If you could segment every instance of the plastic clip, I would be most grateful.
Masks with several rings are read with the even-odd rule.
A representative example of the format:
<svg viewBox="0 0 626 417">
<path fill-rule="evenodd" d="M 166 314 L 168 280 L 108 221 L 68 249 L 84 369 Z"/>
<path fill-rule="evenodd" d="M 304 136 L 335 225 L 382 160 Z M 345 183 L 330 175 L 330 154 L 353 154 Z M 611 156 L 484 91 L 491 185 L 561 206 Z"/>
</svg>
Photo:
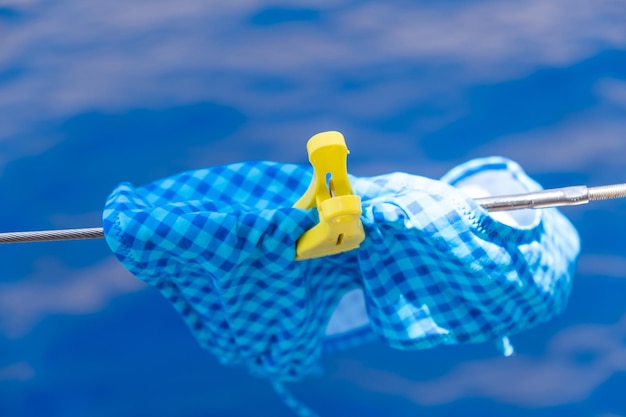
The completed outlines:
<svg viewBox="0 0 626 417">
<path fill-rule="evenodd" d="M 364 239 L 365 235 L 360 218 L 362 212 L 360 196 L 353 195 L 347 172 L 347 156 L 349 152 L 342 134 L 334 131 L 320 133 L 310 138 L 307 144 L 309 158 L 314 170 L 314 175 L 306 192 L 294 205 L 295 208 L 309 209 L 317 207 L 319 215 L 319 223 L 311 229 L 305 232 L 296 242 L 296 260 L 302 260 L 337 254 L 357 248 Z"/>
</svg>

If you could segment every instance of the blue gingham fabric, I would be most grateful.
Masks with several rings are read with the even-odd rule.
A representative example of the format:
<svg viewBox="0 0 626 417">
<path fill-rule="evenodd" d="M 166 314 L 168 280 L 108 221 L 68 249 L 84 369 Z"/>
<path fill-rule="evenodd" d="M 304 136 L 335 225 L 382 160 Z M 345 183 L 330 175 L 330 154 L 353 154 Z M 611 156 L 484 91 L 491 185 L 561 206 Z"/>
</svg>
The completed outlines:
<svg viewBox="0 0 626 417">
<path fill-rule="evenodd" d="M 311 181 L 312 167 L 270 162 L 247 162 L 191 171 L 136 188 L 127 183 L 119 185 L 109 197 L 102 216 L 107 243 L 119 260 L 136 276 L 160 290 L 182 316 L 201 345 L 223 364 L 245 366 L 250 372 L 279 383 L 300 378 L 315 371 L 324 350 L 348 346 L 375 337 L 397 349 L 428 349 L 439 345 L 497 340 L 552 318 L 566 307 L 580 241 L 574 228 L 556 208 L 534 211 L 531 222 L 521 226 L 498 221 L 456 186 L 481 173 L 506 173 L 522 190 L 535 191 L 541 188 L 513 161 L 495 157 L 471 161 L 456 168 L 439 180 L 401 173 L 350 179 L 355 193 L 361 197 L 366 238 L 359 249 L 324 258 L 294 261 L 297 237 L 317 223 L 317 211 L 291 208 Z M 341 331 L 327 332 L 329 321 Z M 349 293 L 354 301 L 340 302 Z"/>
</svg>

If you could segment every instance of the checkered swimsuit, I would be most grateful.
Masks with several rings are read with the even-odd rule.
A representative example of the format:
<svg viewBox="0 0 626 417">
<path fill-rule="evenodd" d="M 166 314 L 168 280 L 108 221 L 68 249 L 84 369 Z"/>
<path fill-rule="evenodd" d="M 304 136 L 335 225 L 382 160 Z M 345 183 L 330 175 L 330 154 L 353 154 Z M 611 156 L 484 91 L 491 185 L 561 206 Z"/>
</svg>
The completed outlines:
<svg viewBox="0 0 626 417">
<path fill-rule="evenodd" d="M 507 170 L 531 192 L 539 188 L 515 163 L 498 157 L 466 162 L 439 181 L 401 173 L 365 178 L 350 177 L 354 192 L 362 198 L 362 217 L 366 238 L 359 249 L 329 257 L 300 261 L 294 261 L 296 238 L 317 223 L 317 211 L 290 208 L 305 191 L 312 177 L 312 168 L 271 162 L 248 162 L 191 171 L 137 188 L 125 183 L 117 187 L 107 201 L 103 216 L 106 240 L 119 260 L 136 276 L 160 290 L 182 316 L 201 345 L 224 364 L 245 366 L 254 375 L 266 377 L 277 383 L 301 378 L 315 370 L 323 351 L 353 345 L 374 336 L 397 349 L 426 349 L 442 344 L 478 342 L 501 338 L 546 320 L 565 309 L 579 246 L 578 233 L 557 209 L 542 209 L 534 226 L 514 227 L 498 222 L 452 184 L 482 170 Z M 325 328 L 342 296 L 353 290 L 361 291 L 369 321 L 352 327 L 344 322 L 345 331 L 327 337 Z"/>
</svg>

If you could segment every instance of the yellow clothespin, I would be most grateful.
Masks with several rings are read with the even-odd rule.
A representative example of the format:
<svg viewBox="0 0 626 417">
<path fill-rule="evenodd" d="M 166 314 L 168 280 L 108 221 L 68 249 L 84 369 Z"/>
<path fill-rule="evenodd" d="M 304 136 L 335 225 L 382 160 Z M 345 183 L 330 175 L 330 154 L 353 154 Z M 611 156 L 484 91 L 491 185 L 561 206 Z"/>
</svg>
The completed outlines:
<svg viewBox="0 0 626 417">
<path fill-rule="evenodd" d="M 311 229 L 307 231 L 296 241 L 296 260 L 302 260 L 336 254 L 358 248 L 365 236 L 360 217 L 362 212 L 360 197 L 353 194 L 349 181 L 347 171 L 347 156 L 349 152 L 342 134 L 334 131 L 320 133 L 310 138 L 307 144 L 309 159 L 314 169 L 314 175 L 308 188 L 304 195 L 292 207 L 306 209 L 317 207 L 319 214 L 319 223 Z"/>
</svg>

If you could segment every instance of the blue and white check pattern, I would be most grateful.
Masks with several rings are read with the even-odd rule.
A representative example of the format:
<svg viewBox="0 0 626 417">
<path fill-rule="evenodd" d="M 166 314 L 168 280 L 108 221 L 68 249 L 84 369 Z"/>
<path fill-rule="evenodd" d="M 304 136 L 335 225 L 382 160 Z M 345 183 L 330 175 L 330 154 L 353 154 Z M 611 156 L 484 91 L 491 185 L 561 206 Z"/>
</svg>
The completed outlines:
<svg viewBox="0 0 626 417">
<path fill-rule="evenodd" d="M 188 172 L 137 188 L 122 183 L 109 197 L 103 215 L 105 236 L 113 252 L 133 274 L 161 290 L 182 316 L 200 343 L 224 364 L 244 366 L 254 374 L 278 381 L 296 380 L 316 370 L 321 354 L 333 345 L 346 346 L 375 335 L 396 349 L 426 349 L 442 344 L 478 342 L 505 337 L 553 317 L 565 308 L 579 247 L 579 236 L 564 216 L 556 209 L 543 209 L 535 226 L 520 229 L 498 222 L 452 184 L 482 169 L 509 170 L 531 192 L 539 187 L 513 162 L 499 157 L 471 161 L 453 170 L 441 181 L 400 173 L 364 178 L 350 177 L 355 193 L 361 196 L 366 238 L 359 249 L 329 257 L 302 261 L 294 261 L 296 239 L 317 222 L 317 211 L 290 208 L 306 190 L 312 175 L 311 167 L 269 162 L 240 163 Z M 327 339 L 324 330 L 343 294 L 355 289 L 362 289 L 370 323 Z"/>
</svg>

